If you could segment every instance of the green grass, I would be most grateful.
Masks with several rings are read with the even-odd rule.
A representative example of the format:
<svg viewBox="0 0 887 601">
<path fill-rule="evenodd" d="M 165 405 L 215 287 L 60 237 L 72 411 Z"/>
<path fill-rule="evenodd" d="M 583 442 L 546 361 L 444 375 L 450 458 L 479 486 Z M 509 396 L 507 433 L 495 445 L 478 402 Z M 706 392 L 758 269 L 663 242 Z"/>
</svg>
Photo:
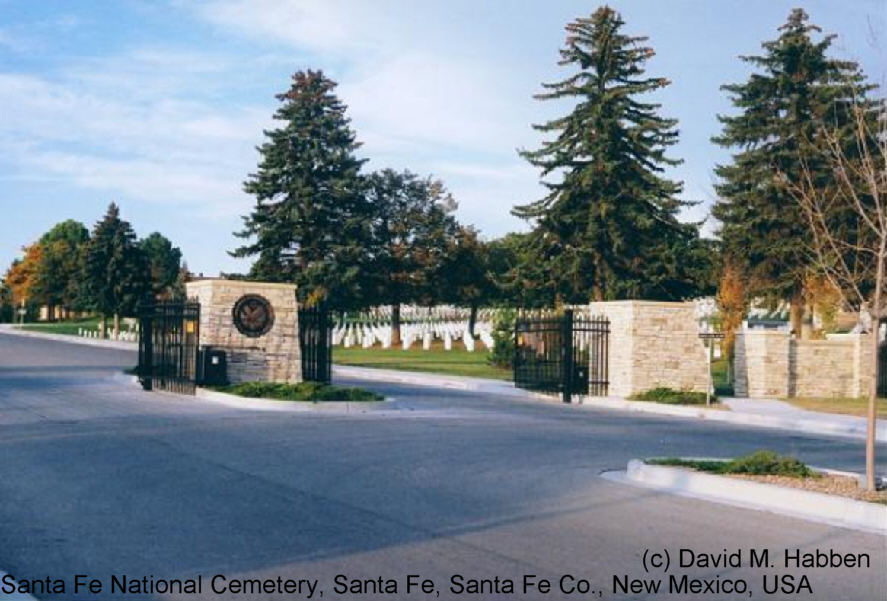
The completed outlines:
<svg viewBox="0 0 887 601">
<path fill-rule="evenodd" d="M 308 402 L 331 401 L 371 402 L 384 400 L 383 396 L 375 392 L 356 387 L 344 387 L 322 384 L 314 382 L 303 382 L 296 384 L 291 384 L 264 382 L 247 382 L 232 385 L 211 387 L 214 390 L 243 397 L 271 399 L 275 400 Z"/>
<path fill-rule="evenodd" d="M 702 392 L 693 392 L 662 387 L 658 387 L 630 396 L 629 400 L 653 402 L 664 404 L 679 405 L 706 405 L 706 394 Z M 713 405 L 718 402 L 716 397 L 712 395 L 711 400 Z"/>
<path fill-rule="evenodd" d="M 100 317 L 89 317 L 87 318 L 75 319 L 62 321 L 41 323 L 25 323 L 20 329 L 31 331 L 76 336 L 80 328 L 90 329 L 97 332 Z"/>
<path fill-rule="evenodd" d="M 820 475 L 794 457 L 779 454 L 769 450 L 760 450 L 753 453 L 726 461 L 710 460 L 696 460 L 676 458 L 647 459 L 648 464 L 667 466 L 685 467 L 704 472 L 718 474 L 733 474 L 774 475 L 800 478 L 815 477 Z"/>
<path fill-rule="evenodd" d="M 372 348 L 368 349 L 358 348 L 345 348 L 338 346 L 333 349 L 333 360 L 335 364 L 388 369 L 496 379 L 510 381 L 512 377 L 512 370 L 489 364 L 487 351 L 476 348 L 475 352 L 470 353 L 454 345 L 454 349 L 450 351 L 443 350 L 442 345 L 434 345 L 431 350 L 425 351 L 414 346 L 411 350 Z"/>
</svg>

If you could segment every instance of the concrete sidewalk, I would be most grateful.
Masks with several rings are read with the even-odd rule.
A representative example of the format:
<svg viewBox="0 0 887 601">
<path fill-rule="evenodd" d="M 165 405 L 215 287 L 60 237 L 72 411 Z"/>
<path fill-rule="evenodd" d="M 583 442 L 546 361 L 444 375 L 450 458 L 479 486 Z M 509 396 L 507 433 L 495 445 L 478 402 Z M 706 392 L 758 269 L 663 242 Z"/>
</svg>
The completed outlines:
<svg viewBox="0 0 887 601">
<path fill-rule="evenodd" d="M 757 427 L 781 429 L 816 435 L 836 436 L 865 439 L 867 425 L 866 418 L 803 410 L 781 401 L 760 399 L 722 399 L 731 410 L 709 409 L 704 406 L 672 405 L 640 401 L 633 401 L 617 398 L 582 397 L 582 406 L 629 411 L 686 418 L 702 419 Z M 876 425 L 876 439 L 879 444 L 887 444 L 887 420 L 879 420 Z"/>
<path fill-rule="evenodd" d="M 864 439 L 866 434 L 866 418 L 804 410 L 779 400 L 729 398 L 722 400 L 731 410 L 711 409 L 700 406 L 683 406 L 628 400 L 618 397 L 577 397 L 575 408 L 592 408 L 645 413 L 683 418 L 710 420 L 757 427 L 782 429 L 816 435 L 838 436 Z M 482 392 L 494 395 L 559 402 L 557 395 L 536 393 L 516 388 L 511 382 L 487 379 L 370 368 L 362 368 L 336 365 L 333 369 L 334 376 L 375 381 L 407 383 L 422 386 L 430 386 Z M 877 439 L 880 444 L 887 444 L 887 420 L 880 420 L 877 425 Z"/>
<path fill-rule="evenodd" d="M 724 398 L 721 400 L 734 412 L 767 416 L 777 419 L 797 420 L 803 422 L 821 422 L 823 427 L 845 430 L 849 432 L 857 432 L 864 437 L 868 421 L 863 417 L 831 413 L 818 412 L 800 408 L 784 401 L 773 399 Z M 876 424 L 877 437 L 881 443 L 887 442 L 887 419 L 880 419 Z"/>
</svg>

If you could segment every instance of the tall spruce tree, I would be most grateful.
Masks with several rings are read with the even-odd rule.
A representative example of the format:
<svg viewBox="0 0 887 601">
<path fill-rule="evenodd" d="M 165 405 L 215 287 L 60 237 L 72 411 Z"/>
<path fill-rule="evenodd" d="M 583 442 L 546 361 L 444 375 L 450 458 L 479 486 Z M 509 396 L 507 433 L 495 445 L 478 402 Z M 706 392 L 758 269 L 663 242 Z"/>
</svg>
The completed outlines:
<svg viewBox="0 0 887 601">
<path fill-rule="evenodd" d="M 698 226 L 677 221 L 678 210 L 691 203 L 677 199 L 683 185 L 662 176 L 663 169 L 680 163 L 665 156 L 666 149 L 677 142 L 676 120 L 658 116 L 659 104 L 639 101 L 640 96 L 667 86 L 667 79 L 644 76 L 644 63 L 655 54 L 646 44 L 646 37 L 631 37 L 621 32 L 625 21 L 612 9 L 604 5 L 589 18 L 580 18 L 567 25 L 566 47 L 561 50 L 560 65 L 571 67 L 575 72 L 559 83 L 543 84 L 546 91 L 535 97 L 542 100 L 576 100 L 576 105 L 568 115 L 534 127 L 539 131 L 556 133 L 556 139 L 544 142 L 540 149 L 520 154 L 541 170 L 542 177 L 561 175 L 561 181 L 544 183 L 550 192 L 543 199 L 514 209 L 513 214 L 536 222 L 531 243 L 538 269 L 530 269 L 542 278 L 533 284 L 566 303 L 632 297 L 669 299 L 694 294 L 694 284 L 676 268 L 679 249 L 698 239 Z"/>
<path fill-rule="evenodd" d="M 105 319 L 111 314 L 114 318 L 114 338 L 119 337 L 119 315 L 133 315 L 139 302 L 143 300 L 151 290 L 151 278 L 147 257 L 137 243 L 135 234 L 129 222 L 121 219 L 118 206 L 112 202 L 109 206 L 105 216 L 95 226 L 91 237 L 85 246 L 83 272 L 86 292 L 92 304 L 102 315 L 101 336 L 105 336 Z"/>
<path fill-rule="evenodd" d="M 804 282 L 810 268 L 808 252 L 809 234 L 808 225 L 789 189 L 798 186 L 804 164 L 819 184 L 827 186 L 833 175 L 816 140 L 818 124 L 825 121 L 832 127 L 846 127 L 848 138 L 852 138 L 852 121 L 847 101 L 849 88 L 864 91 L 870 89 L 856 63 L 826 56 L 835 35 L 823 35 L 818 41 L 812 38 L 821 32 L 802 9 L 793 9 L 776 40 L 762 43 L 763 55 L 739 57 L 757 69 L 746 82 L 722 86 L 739 112 L 735 115 L 719 116 L 724 131 L 712 141 L 735 151 L 731 163 L 717 166 L 715 171 L 720 180 L 716 187 L 719 197 L 711 212 L 722 223 L 720 232 L 726 254 L 748 275 L 748 293 L 775 301 L 786 300 L 791 303 L 792 330 L 800 334 L 804 307 Z"/>
<path fill-rule="evenodd" d="M 244 229 L 236 235 L 250 241 L 232 252 L 235 257 L 257 256 L 249 276 L 265 280 L 297 283 L 300 300 L 311 304 L 325 300 L 340 310 L 359 305 L 365 289 L 363 264 L 369 227 L 367 209 L 358 174 L 364 160 L 354 157 L 359 145 L 346 114 L 346 107 L 334 94 L 336 84 L 319 71 L 295 72 L 290 90 L 276 96 L 281 103 L 273 118 L 282 124 L 278 128 L 265 131 L 266 140 L 258 149 L 261 155 L 257 172 L 250 175 L 244 185 L 245 192 L 256 197 L 255 208 L 244 219 Z"/>
</svg>

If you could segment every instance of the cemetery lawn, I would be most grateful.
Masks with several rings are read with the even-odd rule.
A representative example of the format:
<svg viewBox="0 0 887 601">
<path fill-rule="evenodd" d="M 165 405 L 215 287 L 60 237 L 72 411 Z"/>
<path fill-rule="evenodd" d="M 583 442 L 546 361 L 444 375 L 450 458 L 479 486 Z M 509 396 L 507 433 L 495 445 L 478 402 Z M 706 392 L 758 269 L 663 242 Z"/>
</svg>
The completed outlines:
<svg viewBox="0 0 887 601">
<path fill-rule="evenodd" d="M 77 336 L 79 328 L 97 330 L 100 319 L 99 317 L 88 317 L 54 322 L 38 323 L 26 323 L 19 328 L 23 330 L 55 334 Z M 111 325 L 111 319 L 107 325 Z"/>
<path fill-rule="evenodd" d="M 859 417 L 865 417 L 867 413 L 868 400 L 864 398 L 823 398 L 801 397 L 799 398 L 787 398 L 783 400 L 799 408 L 807 410 L 829 413 L 851 415 Z M 877 414 L 879 418 L 887 418 L 887 399 L 879 397 L 877 405 Z"/>
<path fill-rule="evenodd" d="M 418 372 L 426 372 L 450 375 L 476 377 L 511 381 L 513 372 L 509 369 L 493 366 L 487 361 L 488 353 L 484 350 L 477 349 L 472 353 L 465 351 L 460 344 L 454 344 L 453 350 L 445 351 L 440 344 L 427 351 L 415 347 L 405 351 L 401 349 L 383 349 L 379 346 L 368 349 L 337 346 L 333 349 L 333 360 L 334 364 L 373 368 L 377 368 Z"/>
</svg>

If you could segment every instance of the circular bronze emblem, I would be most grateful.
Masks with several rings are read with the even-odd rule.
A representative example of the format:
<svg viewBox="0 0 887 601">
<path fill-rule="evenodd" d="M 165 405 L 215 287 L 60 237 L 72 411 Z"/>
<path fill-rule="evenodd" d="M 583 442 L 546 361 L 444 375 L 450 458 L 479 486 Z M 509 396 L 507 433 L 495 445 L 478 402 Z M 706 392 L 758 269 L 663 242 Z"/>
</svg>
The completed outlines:
<svg viewBox="0 0 887 601">
<path fill-rule="evenodd" d="M 249 337 L 259 337 L 267 333 L 274 324 L 274 315 L 272 307 L 268 300 L 258 294 L 247 294 L 238 299 L 233 308 L 233 322 L 240 333 Z"/>
</svg>

